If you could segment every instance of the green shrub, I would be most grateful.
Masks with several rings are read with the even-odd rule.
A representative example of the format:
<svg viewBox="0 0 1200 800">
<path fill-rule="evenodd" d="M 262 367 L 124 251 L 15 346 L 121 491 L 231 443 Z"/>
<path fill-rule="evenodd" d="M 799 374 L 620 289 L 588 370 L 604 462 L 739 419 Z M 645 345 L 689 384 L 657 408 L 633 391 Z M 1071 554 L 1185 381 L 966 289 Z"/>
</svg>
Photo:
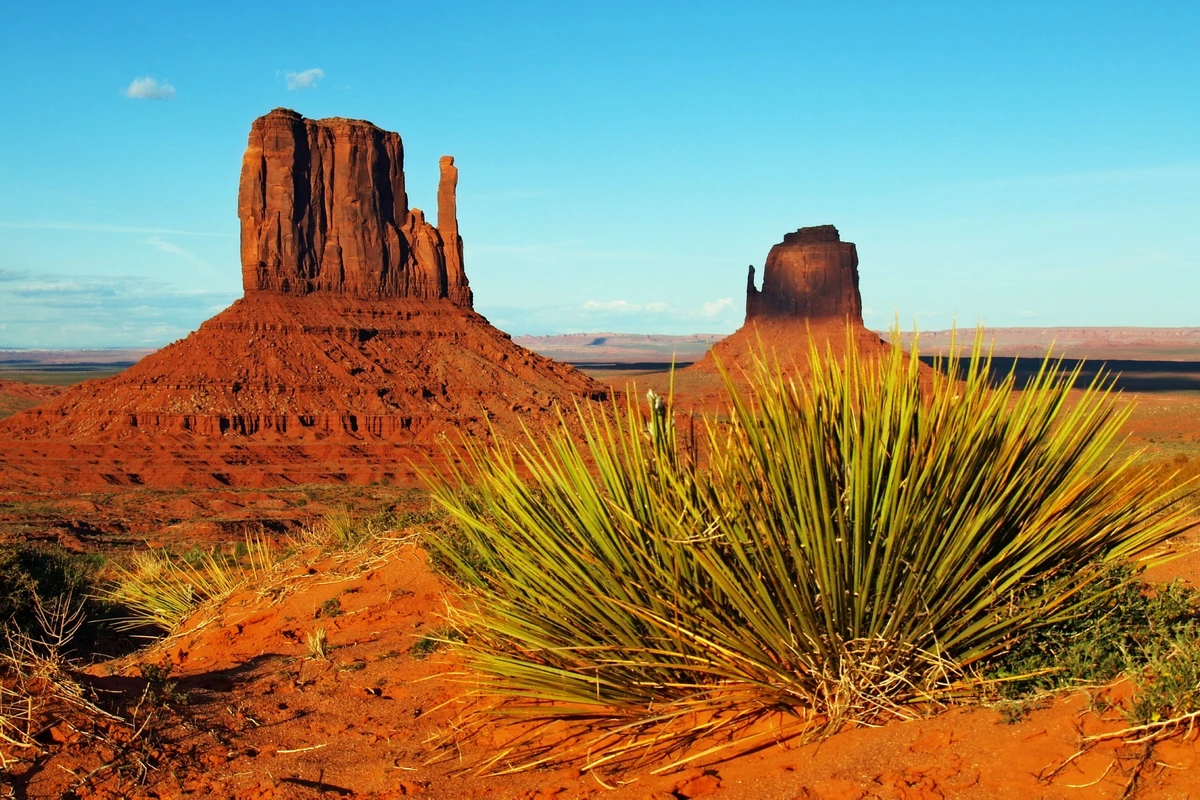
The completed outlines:
<svg viewBox="0 0 1200 800">
<path fill-rule="evenodd" d="M 1194 623 L 1178 635 L 1169 648 L 1165 649 L 1142 670 L 1134 676 L 1135 689 L 1128 715 L 1134 724 L 1150 723 L 1200 711 L 1200 631 Z"/>
<path fill-rule="evenodd" d="M 1102 685 L 1126 674 L 1136 677 L 1175 648 L 1181 637 L 1194 639 L 1196 626 L 1200 619 L 1200 593 L 1178 582 L 1154 588 L 1138 581 L 1129 566 L 1112 567 L 1088 587 L 1076 613 L 1049 625 L 1027 631 L 1009 650 L 989 662 L 987 678 L 1000 680 L 1001 695 L 1012 700 L 1036 692 L 1085 685 Z M 1057 592 L 1056 584 L 1046 588 Z"/>
<path fill-rule="evenodd" d="M 821 723 L 878 717 L 908 702 L 973 690 L 975 670 L 1030 631 L 1076 616 L 1110 563 L 1121 563 L 1185 529 L 1182 509 L 1167 500 L 1151 475 L 1111 458 L 1113 440 L 1127 417 L 1100 378 L 1083 392 L 1070 391 L 1079 372 L 1063 375 L 1051 361 L 1018 393 L 1012 375 L 996 380 L 978 334 L 969 364 L 953 357 L 930 372 L 896 347 L 879 359 L 861 358 L 848 340 L 845 359 L 813 352 L 806 380 L 759 363 L 744 391 L 727 375 L 728 422 L 705 421 L 700 465 L 678 444 L 669 406 L 653 394 L 648 415 L 631 400 L 611 416 L 580 412 L 574 438 L 567 423 L 548 437 L 488 446 L 467 441 L 460 464 L 431 481 L 434 497 L 459 525 L 457 534 L 434 536 L 431 545 L 469 595 L 455 619 L 471 639 L 462 647 L 491 692 L 514 697 L 546 718 L 608 720 L 619 736 L 595 747 L 592 766 L 627 751 L 621 743 L 649 733 L 657 744 L 682 743 L 703 732 L 735 730 L 773 713 Z"/>
<path fill-rule="evenodd" d="M 94 596 L 98 570 L 103 562 L 99 556 L 76 554 L 57 546 L 23 542 L 11 542 L 0 545 L 0 627 L 39 638 L 42 634 L 37 605 L 42 604 L 43 613 L 48 612 L 58 603 L 64 603 L 77 610 L 82 622 L 75 636 L 63 645 L 84 650 L 94 650 L 107 633 L 106 618 L 111 612 L 109 605 Z"/>
</svg>

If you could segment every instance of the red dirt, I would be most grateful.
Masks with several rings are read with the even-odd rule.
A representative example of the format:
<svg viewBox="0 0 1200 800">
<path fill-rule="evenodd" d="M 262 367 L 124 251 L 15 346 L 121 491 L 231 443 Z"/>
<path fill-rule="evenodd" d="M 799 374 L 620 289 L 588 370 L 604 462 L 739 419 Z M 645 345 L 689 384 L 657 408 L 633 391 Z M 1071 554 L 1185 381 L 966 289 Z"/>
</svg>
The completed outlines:
<svg viewBox="0 0 1200 800">
<path fill-rule="evenodd" d="M 850 728 L 821 743 L 780 742 L 730 760 L 708 759 L 671 774 L 654 776 L 646 769 L 589 776 L 572 767 L 481 778 L 471 769 L 511 735 L 499 721 L 450 751 L 438 746 L 462 712 L 465 687 L 447 675 L 460 667 L 444 654 L 421 660 L 411 650 L 421 637 L 437 631 L 448 588 L 428 570 L 422 551 L 406 544 L 392 558 L 364 563 L 330 557 L 295 575 L 278 597 L 246 592 L 195 618 L 181 634 L 134 657 L 93 667 L 97 688 L 137 698 L 145 685 L 138 663 L 171 664 L 175 695 L 187 695 L 187 703 L 171 702 L 143 757 L 157 762 L 143 779 L 129 773 L 101 772 L 80 796 L 169 797 L 202 793 L 214 797 L 305 797 L 320 793 L 374 797 L 420 795 L 431 798 L 671 798 L 716 797 L 743 800 L 778 798 L 1121 798 L 1137 764 L 1142 764 L 1139 797 L 1184 797 L 1200 779 L 1200 748 L 1194 739 L 1173 739 L 1149 750 L 1105 742 L 1052 774 L 1078 750 L 1080 736 L 1122 728 L 1119 707 L 1097 714 L 1085 692 L 1048 699 L 1023 719 L 1008 725 L 995 709 L 965 708 L 876 728 Z M 30 797 L 57 797 L 115 753 L 66 734 L 23 787 Z M 310 658 L 305 637 L 319 626 L 328 631 L 329 660 Z M 1128 692 L 1121 685 L 1107 691 L 1109 700 L 1120 701 Z"/>
<path fill-rule="evenodd" d="M 11 397 L 27 399 L 42 402 L 60 395 L 65 391 L 64 387 L 58 386 L 36 384 L 0 379 L 0 395 L 6 395 Z"/>
<path fill-rule="evenodd" d="M 32 384 L 0 379 L 0 419 L 37 405 L 62 393 L 63 387 Z"/>
</svg>

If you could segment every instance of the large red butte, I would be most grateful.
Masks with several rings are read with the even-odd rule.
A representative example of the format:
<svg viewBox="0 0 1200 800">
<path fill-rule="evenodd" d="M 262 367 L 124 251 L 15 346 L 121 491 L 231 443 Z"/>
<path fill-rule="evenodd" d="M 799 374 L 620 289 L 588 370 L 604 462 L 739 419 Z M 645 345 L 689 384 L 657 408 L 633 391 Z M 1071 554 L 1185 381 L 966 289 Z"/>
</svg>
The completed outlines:
<svg viewBox="0 0 1200 800">
<path fill-rule="evenodd" d="M 161 458 L 175 458 L 186 444 L 216 454 L 215 446 L 274 444 L 236 457 L 269 467 L 283 454 L 289 470 L 303 453 L 278 449 L 291 443 L 419 443 L 451 429 L 483 433 L 494 427 L 516 429 L 523 418 L 534 425 L 556 422 L 555 407 L 570 409 L 576 399 L 601 398 L 608 390 L 576 370 L 524 350 L 472 309 L 472 293 L 465 275 L 456 212 L 457 170 L 451 157 L 441 158 L 437 226 L 427 223 L 421 211 L 407 205 L 401 137 L 360 120 L 307 120 L 291 110 L 277 109 L 254 121 L 242 167 L 238 204 L 244 297 L 184 338 L 147 357 L 113 379 L 83 383 L 56 399 L 0 422 L 0 459 L 24 476 L 70 465 L 72 472 L 103 473 L 108 484 L 149 481 Z M 82 450 L 57 452 L 54 465 L 42 456 L 52 450 L 17 444 L 49 441 L 80 447 L 109 442 L 119 448 L 87 453 L 93 468 L 80 470 Z M 201 471 L 216 469 L 202 452 L 187 457 Z M 100 462 L 122 461 L 137 449 L 140 467 Z M 273 483 L 285 479 L 258 476 L 247 481 Z"/>
</svg>

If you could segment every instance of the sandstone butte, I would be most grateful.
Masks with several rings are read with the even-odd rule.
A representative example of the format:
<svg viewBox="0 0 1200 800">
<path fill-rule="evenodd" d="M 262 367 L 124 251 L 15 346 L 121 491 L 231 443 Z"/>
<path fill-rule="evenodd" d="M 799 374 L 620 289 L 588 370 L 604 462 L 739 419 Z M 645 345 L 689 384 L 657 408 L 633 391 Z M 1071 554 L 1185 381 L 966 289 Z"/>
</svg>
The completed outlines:
<svg viewBox="0 0 1200 800">
<path fill-rule="evenodd" d="M 474 310 L 456 218 L 457 169 L 449 156 L 441 158 L 437 225 L 407 203 L 401 136 L 364 121 L 336 118 L 311 121 L 290 110 L 277 109 L 254 121 L 242 165 L 238 200 L 244 296 L 186 338 L 161 349 L 113 378 L 83 383 L 54 400 L 0 422 L 0 440 L 10 452 L 9 467 L 38 471 L 37 454 L 17 451 L 16 442 L 118 443 L 170 451 L 185 443 L 201 447 L 234 442 L 426 442 L 448 429 L 480 434 L 491 426 L 516 427 L 519 418 L 554 420 L 554 407 L 604 397 L 608 390 L 574 369 L 521 349 Z M 139 482 L 154 466 L 144 462 L 141 467 L 117 466 L 107 483 Z M 82 454 L 58 453 L 53 459 L 69 462 Z M 239 460 L 273 457 L 241 453 Z"/>
<path fill-rule="evenodd" d="M 685 372 L 704 374 L 716 372 L 718 362 L 735 373 L 752 368 L 755 354 L 763 352 L 779 360 L 780 364 L 804 371 L 808 363 L 811 343 L 815 343 L 823 354 L 828 347 L 835 354 L 843 353 L 850 340 L 866 355 L 882 353 L 886 346 L 879 336 L 866 328 L 863 322 L 856 245 L 842 240 L 833 224 L 801 228 L 785 235 L 783 241 L 773 246 L 767 255 L 761 291 L 755 287 L 755 269 L 750 265 L 747 283 L 746 314 L 744 323 L 736 332 L 716 343 L 703 358 Z"/>
</svg>

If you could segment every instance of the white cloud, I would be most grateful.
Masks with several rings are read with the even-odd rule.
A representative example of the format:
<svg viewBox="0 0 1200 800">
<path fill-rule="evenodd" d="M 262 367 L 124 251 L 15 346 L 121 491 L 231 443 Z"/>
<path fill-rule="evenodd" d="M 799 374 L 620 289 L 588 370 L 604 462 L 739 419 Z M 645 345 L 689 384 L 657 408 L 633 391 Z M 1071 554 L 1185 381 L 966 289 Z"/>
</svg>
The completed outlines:
<svg viewBox="0 0 1200 800">
<path fill-rule="evenodd" d="M 285 75 L 288 91 L 294 90 L 311 88 L 315 88 L 318 81 L 324 78 L 325 74 L 322 69 L 317 68 L 313 68 L 297 72 L 287 72 Z"/>
<path fill-rule="evenodd" d="M 640 313 L 644 312 L 655 313 L 662 313 L 668 310 L 668 304 L 664 302 L 654 302 L 643 304 L 632 303 L 623 300 L 606 301 L 586 300 L 582 307 L 583 310 L 592 311 L 603 311 L 625 313 Z"/>
<path fill-rule="evenodd" d="M 1020 318 L 1032 318 L 1036 316 L 1036 313 L 1032 310 L 1020 310 L 1016 312 L 1016 316 Z"/>
<path fill-rule="evenodd" d="M 239 293 L 224 291 L 188 290 L 160 281 L 133 277 L 38 275 L 0 268 L 0 308 L 4 309 L 6 327 L 0 341 L 1 347 L 52 347 L 160 345 L 187 334 L 212 314 L 213 306 L 226 307 Z"/>
<path fill-rule="evenodd" d="M 712 302 L 707 302 L 702 305 L 701 313 L 706 316 L 715 316 L 725 309 L 729 309 L 733 307 L 733 302 L 732 298 L 725 297 Z"/>
<path fill-rule="evenodd" d="M 175 98 L 175 88 L 170 84 L 165 82 L 161 83 L 151 76 L 146 76 L 134 79 L 124 93 L 128 98 L 143 100 L 159 100 Z"/>
<path fill-rule="evenodd" d="M 164 240 L 156 236 L 152 236 L 141 243 L 154 247 L 160 251 L 171 254 L 188 261 L 193 264 L 210 270 L 212 266 L 202 259 L 178 245 Z"/>
</svg>

